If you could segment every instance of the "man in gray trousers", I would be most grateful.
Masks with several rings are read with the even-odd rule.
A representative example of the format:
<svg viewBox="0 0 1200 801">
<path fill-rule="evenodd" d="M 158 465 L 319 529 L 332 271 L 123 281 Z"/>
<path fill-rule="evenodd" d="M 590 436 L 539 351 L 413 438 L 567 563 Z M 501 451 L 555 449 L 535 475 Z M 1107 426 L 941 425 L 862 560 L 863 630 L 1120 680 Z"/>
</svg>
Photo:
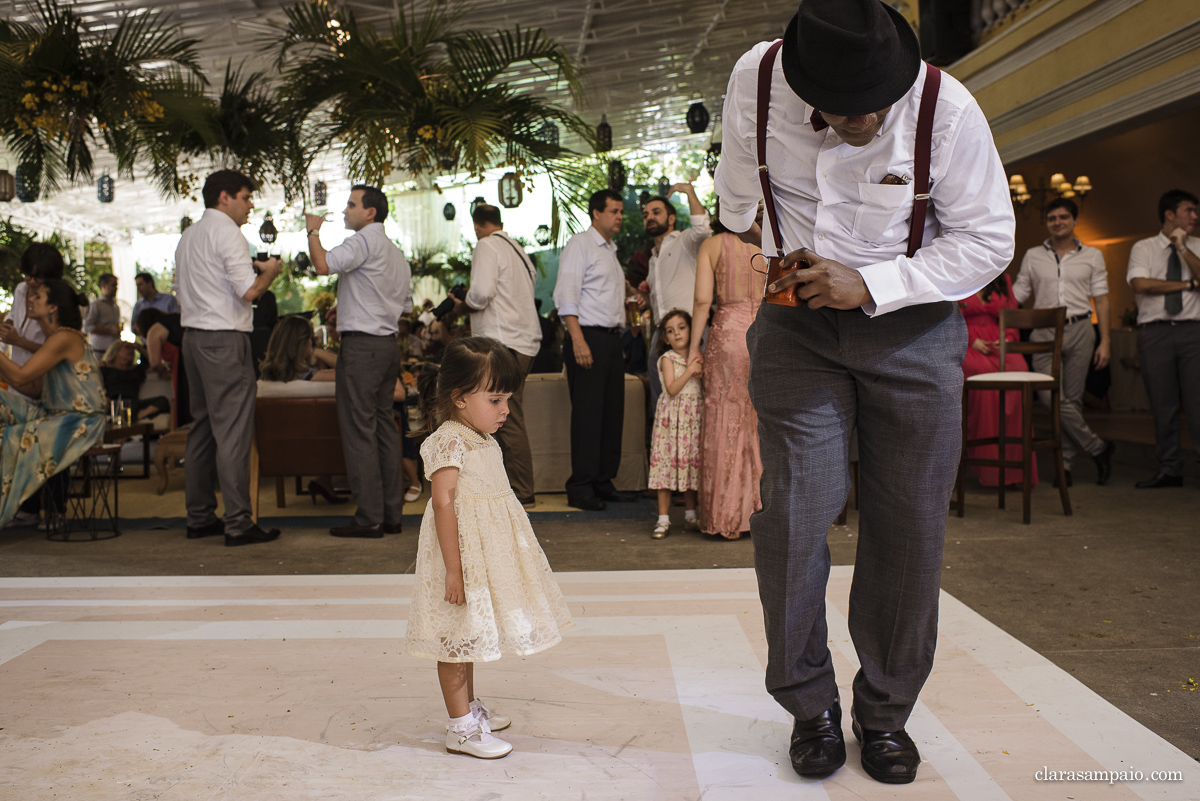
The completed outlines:
<svg viewBox="0 0 1200 801">
<path fill-rule="evenodd" d="M 764 302 L 747 336 L 751 360 L 750 393 L 760 422 L 762 510 L 750 518 L 768 645 L 767 690 L 795 719 L 788 755 L 795 771 L 804 776 L 825 776 L 846 762 L 839 693 L 828 644 L 825 599 L 830 563 L 826 534 L 849 494 L 848 455 L 851 431 L 858 429 L 862 505 L 848 623 L 861 667 L 853 682 L 852 726 L 868 776 L 885 783 L 913 782 L 921 757 L 904 727 L 932 666 L 937 634 L 940 567 L 947 512 L 960 454 L 961 365 L 967 345 L 965 324 L 954 301 L 970 296 L 1001 272 L 1013 256 L 1014 219 L 1007 182 L 984 115 L 962 84 L 922 63 L 914 32 L 897 12 L 877 0 L 803 0 L 781 43 L 758 44 L 734 67 L 725 101 L 723 153 L 716 175 L 722 223 L 797 269 L 771 281 L 767 297 L 793 287 L 802 302 L 797 307 Z M 931 121 L 931 144 L 917 146 L 921 102 L 936 97 L 925 118 Z M 763 233 L 753 220 L 765 184 L 769 191 Z M 923 160 L 931 186 L 918 188 Z M 914 199 L 930 202 L 914 219 Z"/>
<path fill-rule="evenodd" d="M 353 187 L 343 216 L 346 228 L 356 233 L 328 252 L 320 243 L 319 230 L 324 218 L 319 215 L 306 215 L 308 242 L 313 263 L 319 275 L 338 274 L 337 322 L 341 343 L 336 375 L 336 404 L 350 487 L 359 508 L 349 524 L 329 530 L 336 537 L 382 538 L 385 533 L 400 533 L 404 499 L 401 469 L 401 444 L 392 411 L 393 395 L 402 359 L 396 337 L 399 317 L 411 311 L 411 271 L 401 251 L 386 235 L 383 222 L 389 212 L 386 198 L 379 189 L 361 184 Z"/>
<path fill-rule="evenodd" d="M 253 207 L 254 184 L 247 176 L 232 170 L 220 170 L 207 177 L 202 193 L 206 208 L 202 218 L 183 233 L 176 251 L 176 275 L 184 336 L 181 353 L 188 372 L 190 409 L 193 419 L 186 446 L 186 478 L 187 538 L 192 539 L 223 534 L 226 547 L 265 542 L 279 538 L 279 529 L 263 530 L 251 520 L 250 458 L 256 390 L 249 336 L 252 326 L 252 302 L 266 291 L 280 272 L 281 262 L 276 257 L 260 263 L 257 276 L 250 257 L 248 243 L 240 231 Z M 224 522 L 216 518 L 215 478 L 219 478 L 225 510 Z"/>
</svg>

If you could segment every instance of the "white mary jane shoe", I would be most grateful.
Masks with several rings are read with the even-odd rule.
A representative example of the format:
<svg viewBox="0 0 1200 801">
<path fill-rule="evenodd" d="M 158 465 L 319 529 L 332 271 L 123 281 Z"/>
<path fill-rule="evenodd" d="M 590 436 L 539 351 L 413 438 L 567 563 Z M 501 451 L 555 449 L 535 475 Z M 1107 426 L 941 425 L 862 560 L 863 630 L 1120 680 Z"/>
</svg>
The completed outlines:
<svg viewBox="0 0 1200 801">
<path fill-rule="evenodd" d="M 486 706 L 482 700 L 478 698 L 470 703 L 470 707 L 473 714 L 482 721 L 486 721 L 488 731 L 493 732 L 502 730 L 508 728 L 512 722 L 510 717 L 494 713 Z"/>
<path fill-rule="evenodd" d="M 512 750 L 512 745 L 491 735 L 487 732 L 486 725 L 481 725 L 478 721 L 465 731 L 459 732 L 448 728 L 446 739 L 446 748 L 448 752 L 467 755 L 483 759 L 497 759 L 508 755 Z"/>
<path fill-rule="evenodd" d="M 404 502 L 411 503 L 419 499 L 422 491 L 422 486 L 418 485 L 414 485 L 409 487 L 404 496 Z"/>
</svg>

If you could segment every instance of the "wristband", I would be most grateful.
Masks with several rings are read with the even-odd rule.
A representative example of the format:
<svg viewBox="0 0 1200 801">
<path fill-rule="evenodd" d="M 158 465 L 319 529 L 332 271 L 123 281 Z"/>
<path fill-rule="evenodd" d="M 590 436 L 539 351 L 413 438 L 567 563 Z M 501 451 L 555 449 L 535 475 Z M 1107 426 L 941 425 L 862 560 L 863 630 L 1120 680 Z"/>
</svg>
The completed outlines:
<svg viewBox="0 0 1200 801">
<path fill-rule="evenodd" d="M 315 235 L 319 235 L 319 230 L 308 230 L 306 235 L 310 237 Z"/>
</svg>

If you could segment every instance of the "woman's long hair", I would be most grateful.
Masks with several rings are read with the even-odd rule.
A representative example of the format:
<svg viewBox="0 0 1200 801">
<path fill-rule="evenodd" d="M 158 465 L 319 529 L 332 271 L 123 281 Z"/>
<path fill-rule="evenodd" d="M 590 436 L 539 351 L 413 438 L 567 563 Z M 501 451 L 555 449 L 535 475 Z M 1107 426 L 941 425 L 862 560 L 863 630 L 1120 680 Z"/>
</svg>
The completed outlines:
<svg viewBox="0 0 1200 801">
<path fill-rule="evenodd" d="M 310 323 L 301 317 L 288 316 L 279 320 L 270 336 L 266 352 L 260 364 L 260 376 L 262 380 L 284 382 L 296 380 L 302 377 L 309 369 L 309 348 L 312 344 L 313 330 Z"/>
<path fill-rule="evenodd" d="M 1006 297 L 1010 297 L 1009 288 L 1006 274 L 1002 273 L 982 289 L 980 297 L 983 302 L 988 302 L 992 294 L 997 293 Z"/>
<path fill-rule="evenodd" d="M 456 400 L 477 390 L 512 393 L 521 387 L 522 375 L 516 359 L 506 347 L 496 340 L 480 336 L 456 338 L 446 346 L 439 366 L 430 365 L 418 379 L 419 405 L 423 422 L 423 433 L 430 433 L 453 416 Z"/>
<path fill-rule="evenodd" d="M 82 325 L 81 306 L 85 307 L 89 304 L 86 296 L 81 295 L 68 283 L 62 280 L 54 279 L 42 280 L 42 286 L 45 290 L 47 304 L 57 307 L 57 325 L 81 331 Z"/>
</svg>

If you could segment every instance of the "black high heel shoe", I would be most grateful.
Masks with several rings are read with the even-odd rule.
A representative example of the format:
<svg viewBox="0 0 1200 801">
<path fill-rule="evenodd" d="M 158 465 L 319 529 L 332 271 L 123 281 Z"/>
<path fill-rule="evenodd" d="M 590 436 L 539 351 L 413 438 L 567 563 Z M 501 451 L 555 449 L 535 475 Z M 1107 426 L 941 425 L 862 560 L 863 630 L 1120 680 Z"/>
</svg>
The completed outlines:
<svg viewBox="0 0 1200 801">
<path fill-rule="evenodd" d="M 318 493 L 331 505 L 338 505 L 346 503 L 346 499 L 340 497 L 315 480 L 311 480 L 308 485 L 308 490 L 315 506 Z"/>
</svg>

